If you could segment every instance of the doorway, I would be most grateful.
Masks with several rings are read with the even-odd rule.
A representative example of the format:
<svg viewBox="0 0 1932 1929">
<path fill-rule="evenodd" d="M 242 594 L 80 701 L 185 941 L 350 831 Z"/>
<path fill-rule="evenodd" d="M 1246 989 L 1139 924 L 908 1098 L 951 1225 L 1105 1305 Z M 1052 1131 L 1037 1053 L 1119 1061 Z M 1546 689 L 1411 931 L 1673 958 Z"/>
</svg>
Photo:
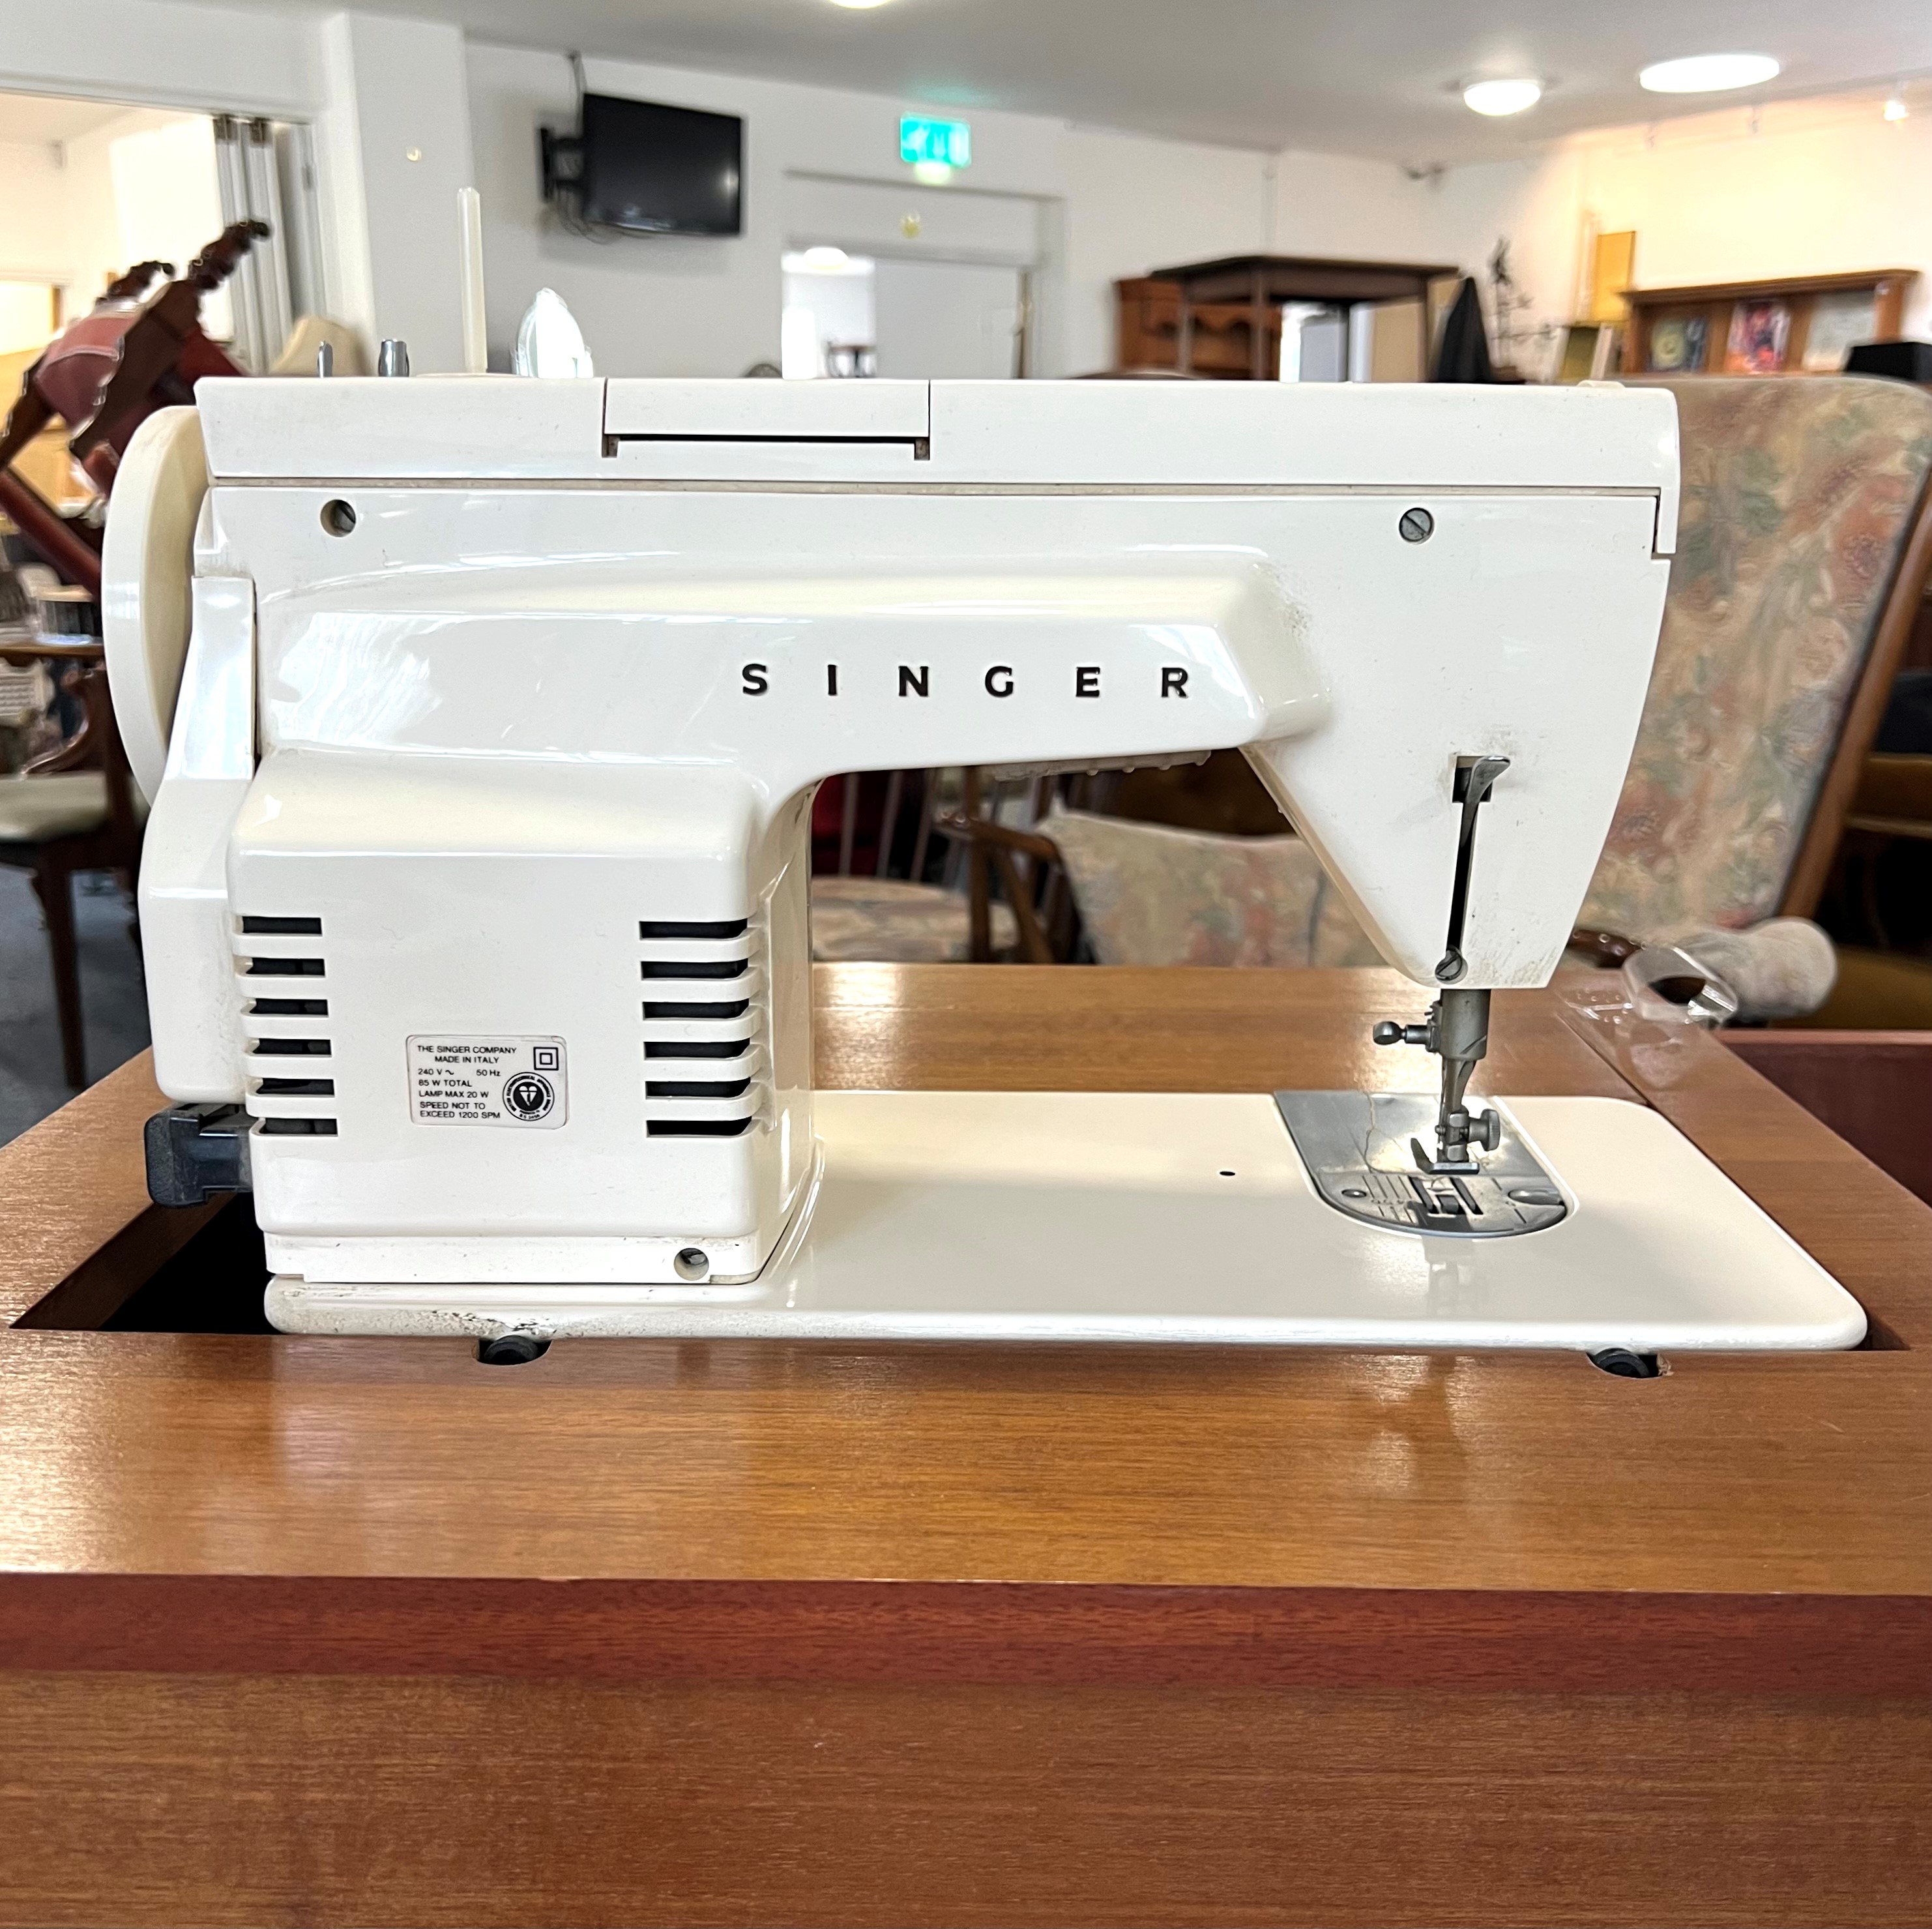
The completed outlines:
<svg viewBox="0 0 1932 1929">
<path fill-rule="evenodd" d="M 1012 379 L 1030 374 L 1034 366 L 1035 290 L 1046 260 L 1046 205 L 1034 196 L 973 189 L 799 174 L 788 176 L 786 218 L 790 249 L 784 259 L 785 372 L 908 379 Z"/>
<path fill-rule="evenodd" d="M 880 376 L 919 379 L 1011 379 L 1024 374 L 1025 271 L 1012 266 L 944 260 L 884 259 L 878 261 L 874 275 L 877 364 Z"/>
</svg>

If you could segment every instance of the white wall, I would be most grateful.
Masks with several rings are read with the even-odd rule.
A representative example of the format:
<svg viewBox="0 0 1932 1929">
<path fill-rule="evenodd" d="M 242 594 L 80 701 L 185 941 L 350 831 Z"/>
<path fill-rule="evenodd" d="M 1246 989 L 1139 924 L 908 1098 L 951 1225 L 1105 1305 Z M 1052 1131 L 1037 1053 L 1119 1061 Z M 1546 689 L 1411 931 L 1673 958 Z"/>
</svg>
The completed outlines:
<svg viewBox="0 0 1932 1929">
<path fill-rule="evenodd" d="M 518 316 L 538 286 L 554 285 L 578 312 L 602 367 L 616 374 L 728 374 L 778 356 L 784 248 L 819 236 L 787 231 L 788 178 L 826 176 L 911 189 L 896 157 L 897 99 L 620 62 L 591 62 L 592 86 L 742 115 L 747 119 L 746 232 L 737 240 L 584 240 L 549 224 L 538 198 L 536 141 L 540 120 L 571 121 L 574 90 L 561 56 L 476 43 L 441 22 L 154 0 L 12 0 L 0 55 L 0 87 L 314 119 L 322 165 L 330 307 L 370 334 L 404 334 L 420 368 L 457 365 L 454 190 L 472 178 L 483 190 L 492 349 L 504 359 Z M 1039 284 L 1036 366 L 1044 374 L 1083 373 L 1112 361 L 1113 280 L 1187 259 L 1258 250 L 1414 260 L 1478 269 L 1504 234 L 1534 322 L 1562 323 L 1573 314 L 1584 221 L 1638 231 L 1638 280 L 1648 284 L 1898 266 L 1922 270 L 1907 326 L 1932 333 L 1932 113 L 1888 124 L 1873 98 L 1766 106 L 1752 134 L 1744 109 L 1579 139 L 1513 161 L 1456 168 L 1438 182 L 1411 182 L 1392 164 L 1292 151 L 1272 155 L 1082 128 L 1046 117 L 971 110 L 976 158 L 963 189 L 1024 198 L 1050 268 Z M 32 209 L 45 206 L 46 157 L 0 148 L 0 196 L 22 212 L 7 250 L 31 250 Z M 16 270 L 39 273 L 58 263 L 20 259 Z"/>
<path fill-rule="evenodd" d="M 1432 182 L 1411 180 L 1395 163 L 1289 149 L 1275 157 L 1270 250 L 1279 254 L 1456 266 L 1458 256 L 1442 252 L 1440 185 Z"/>
<path fill-rule="evenodd" d="M 740 115 L 746 119 L 745 233 L 738 239 L 652 238 L 594 242 L 563 232 L 546 220 L 538 184 L 538 127 L 545 118 L 566 125 L 574 119 L 574 86 L 561 57 L 474 43 L 468 52 L 472 139 L 483 200 L 493 358 L 504 357 L 518 316 L 537 286 L 554 286 L 578 314 L 601 370 L 618 374 L 729 375 L 779 355 L 782 254 L 788 244 L 822 238 L 788 232 L 785 181 L 799 173 L 912 186 L 897 157 L 900 100 L 884 97 L 608 61 L 588 63 L 592 88 Z M 1054 271 L 1040 290 L 1039 367 L 1048 374 L 1103 368 L 1112 361 L 1114 278 L 1210 253 L 1256 251 L 1268 243 L 1268 156 L 1074 128 L 1048 118 L 973 110 L 974 164 L 958 185 L 968 191 L 1028 196 L 1036 200 Z M 916 190 L 927 201 L 958 190 Z"/>
<path fill-rule="evenodd" d="M 211 127 L 206 117 L 135 107 L 64 144 L 0 145 L 0 276 L 47 280 L 64 287 L 68 315 L 85 313 L 108 278 L 141 258 L 164 259 L 183 267 L 221 227 Z M 228 332 L 229 314 L 226 292 L 217 292 L 204 306 L 205 323 L 218 338 Z"/>
<path fill-rule="evenodd" d="M 0 142 L 0 278 L 65 282 L 70 268 L 64 176 L 58 150 L 52 144 Z"/>
<path fill-rule="evenodd" d="M 182 271 L 222 230 L 222 219 L 212 124 L 207 116 L 135 108 L 66 143 L 64 184 L 70 312 L 84 313 L 109 279 L 145 258 L 166 260 Z M 228 339 L 232 330 L 227 290 L 212 291 L 202 303 L 203 326 L 216 339 Z"/>
<path fill-rule="evenodd" d="M 313 22 L 302 14 L 260 5 L 238 8 L 180 4 L 182 0 L 9 0 L 0 47 L 0 89 L 301 117 L 322 104 L 316 84 Z"/>
<path fill-rule="evenodd" d="M 1920 278 L 1907 309 L 1906 332 L 1922 336 L 1932 331 L 1932 118 L 1924 111 L 1896 124 L 1883 121 L 1876 97 L 1861 104 L 1795 104 L 1792 109 L 1767 108 L 1755 136 L 1742 114 L 1708 117 L 1660 132 L 1653 148 L 1636 130 L 1581 146 L 1580 199 L 1606 230 L 1636 229 L 1637 283 L 1657 286 L 1900 266 L 1918 269 Z"/>
<path fill-rule="evenodd" d="M 323 214 L 323 272 L 328 308 L 373 339 L 388 333 L 410 338 L 415 366 L 428 370 L 458 367 L 460 352 L 455 292 L 455 188 L 470 182 L 466 79 L 460 32 L 449 26 L 363 13 L 325 16 L 284 8 L 206 6 L 180 0 L 8 0 L 0 40 L 0 88 L 315 122 Z M 0 158 L 0 190 L 20 174 Z"/>
<path fill-rule="evenodd" d="M 1907 304 L 1906 333 L 1932 334 L 1932 117 L 1922 109 L 1899 123 L 1883 121 L 1880 94 L 1766 105 L 1756 117 L 1740 107 L 1658 126 L 1610 130 L 1568 141 L 1521 161 L 1453 169 L 1436 191 L 1439 244 L 1466 263 L 1480 262 L 1501 235 L 1510 236 L 1516 279 L 1533 299 L 1532 320 L 1560 324 L 1575 314 L 1587 222 L 1606 232 L 1635 230 L 1636 285 L 1656 287 L 1898 267 L 1916 268 L 1920 278 Z"/>
<path fill-rule="evenodd" d="M 1116 335 L 1114 280 L 1186 262 L 1261 251 L 1268 248 L 1270 158 L 1243 150 L 1190 146 L 1097 130 L 1063 129 L 1060 140 L 1061 190 L 1064 195 L 1066 358 L 1061 367 L 1042 368 L 1042 374 L 1080 373 L 1113 366 Z"/>
<path fill-rule="evenodd" d="M 779 257 L 792 236 L 784 219 L 789 176 L 824 176 L 910 187 L 897 159 L 897 99 L 616 62 L 591 62 L 592 86 L 742 115 L 747 121 L 746 233 L 737 240 L 585 241 L 546 224 L 536 179 L 538 122 L 573 118 L 574 91 L 561 56 L 465 42 L 458 30 L 440 22 L 189 4 L 188 0 L 14 0 L 0 54 L 0 87 L 314 120 L 322 181 L 328 306 L 369 337 L 404 334 L 419 369 L 457 365 L 454 190 L 471 179 L 483 190 L 492 349 L 504 361 L 518 316 L 538 286 L 555 285 L 578 312 L 601 365 L 616 374 L 729 374 L 778 355 L 782 296 Z M 976 154 L 964 190 L 1025 198 L 1049 267 L 1036 285 L 1036 366 L 1043 374 L 1079 373 L 1113 361 L 1114 280 L 1188 259 L 1264 250 L 1432 258 L 1432 190 L 1383 164 L 1294 152 L 1276 156 L 1081 128 L 1046 117 L 971 110 Z"/>
<path fill-rule="evenodd" d="M 462 368 L 456 194 L 475 180 L 463 34 L 446 23 L 343 13 L 320 22 L 317 52 L 327 104 L 317 122 L 317 144 L 325 178 L 324 227 L 335 236 L 338 274 L 329 291 L 332 310 L 373 343 L 389 335 L 407 340 L 415 370 L 451 372 Z"/>
</svg>

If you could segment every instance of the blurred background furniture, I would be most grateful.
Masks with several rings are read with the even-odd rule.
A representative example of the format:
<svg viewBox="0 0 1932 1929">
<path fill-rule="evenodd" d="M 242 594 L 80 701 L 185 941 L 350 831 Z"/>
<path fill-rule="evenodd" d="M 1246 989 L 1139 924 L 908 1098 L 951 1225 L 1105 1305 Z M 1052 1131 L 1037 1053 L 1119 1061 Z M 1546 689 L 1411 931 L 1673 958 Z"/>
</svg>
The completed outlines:
<svg viewBox="0 0 1932 1929">
<path fill-rule="evenodd" d="M 16 465 L 56 422 L 66 425 L 69 455 L 105 498 L 122 455 L 141 422 L 160 407 L 192 402 L 194 384 L 205 376 L 244 374 L 199 326 L 202 296 L 226 280 L 256 239 L 268 233 L 266 224 L 252 220 L 232 224 L 204 249 L 184 274 L 148 292 L 158 278 L 172 276 L 172 264 L 154 260 L 140 263 L 111 283 L 90 310 L 63 328 L 28 369 L 0 435 L 0 506 L 25 539 L 65 580 L 98 596 L 100 530 L 98 518 L 64 514 L 17 470 Z"/>
<path fill-rule="evenodd" d="M 1452 266 L 1269 256 L 1222 258 L 1170 268 L 1117 283 L 1118 370 L 1167 369 L 1223 379 L 1276 380 L 1280 374 L 1284 316 L 1312 306 L 1331 310 L 1340 316 L 1344 349 L 1337 379 L 1347 379 L 1349 365 L 1346 347 L 1355 310 L 1402 305 L 1404 340 L 1394 346 L 1409 379 L 1418 379 L 1428 364 L 1433 325 L 1430 292 L 1461 274 Z"/>
<path fill-rule="evenodd" d="M 106 872 L 129 898 L 129 934 L 139 944 L 131 909 L 146 807 L 134 784 L 116 722 L 99 639 L 98 610 L 103 514 L 122 455 L 140 424 L 160 408 L 190 403 L 201 378 L 244 373 L 200 326 L 202 297 L 226 280 L 268 227 L 258 220 L 230 224 L 177 278 L 169 262 L 142 261 L 112 281 L 92 308 L 60 331 L 22 374 L 20 389 L 0 433 L 0 506 L 41 565 L 64 580 L 33 585 L 31 613 L 0 632 L 0 662 L 27 678 L 52 670 L 60 688 L 53 718 L 64 728 L 62 740 L 0 782 L 0 864 L 28 874 L 46 931 L 64 1081 L 76 1090 L 85 1084 L 86 1058 L 74 911 L 76 875 Z"/>
<path fill-rule="evenodd" d="M 1805 382 L 1674 378 L 1683 449 L 1684 505 L 1658 662 L 1629 776 L 1580 922 L 1650 942 L 1704 926 L 1743 931 L 1774 915 L 1809 916 L 1818 910 L 1903 652 L 1932 574 L 1932 397 L 1904 384 L 1823 376 Z M 1840 946 L 1839 987 L 1815 1022 L 1832 1027 L 1877 977 L 1892 980 L 1892 1024 L 1932 1024 L 1932 964 L 1878 960 L 1862 947 Z"/>
<path fill-rule="evenodd" d="M 64 1078 L 76 1090 L 86 1084 L 85 1043 L 74 914 L 74 880 L 77 872 L 110 872 L 132 900 L 146 809 L 133 784 L 110 701 L 100 645 L 93 639 L 61 640 L 40 636 L 15 645 L 0 641 L 0 661 L 16 664 L 52 659 L 64 664 L 62 682 L 80 705 L 83 722 L 74 736 L 0 782 L 0 864 L 28 872 L 42 910 L 47 933 Z"/>
<path fill-rule="evenodd" d="M 989 904 L 983 884 L 975 894 L 967 874 L 976 864 L 958 831 L 964 820 L 980 814 L 977 772 L 916 770 L 844 775 L 822 786 L 814 805 L 814 872 L 811 887 L 813 956 L 820 962 L 958 963 L 989 962 L 1012 952 L 1018 924 L 1012 904 Z"/>
<path fill-rule="evenodd" d="M 1678 401 L 1684 482 L 1678 542 L 1654 674 L 1628 778 L 1580 923 L 1634 944 L 1664 941 L 1702 928 L 1743 932 L 1775 916 L 1809 916 L 1819 906 L 1903 650 L 1932 575 L 1932 397 L 1908 386 L 1838 377 L 1793 384 L 1692 378 L 1668 382 Z M 1239 758 L 1210 760 L 1223 774 L 1228 824 L 1169 829 L 1058 813 L 1039 826 L 1067 874 L 1093 956 L 1103 962 L 1302 964 L 1373 962 L 1348 918 Z M 1856 1000 L 1862 1022 L 1932 1026 L 1932 962 L 1840 947 L 1839 988 L 1815 1022 L 1839 1025 Z"/>
<path fill-rule="evenodd" d="M 1291 968 L 1378 964 L 1382 961 L 1307 846 L 1292 835 L 1240 837 L 1063 809 L 1048 817 L 1044 827 L 1067 874 L 1092 956 L 1099 964 L 1265 966 Z"/>
<path fill-rule="evenodd" d="M 1843 367 L 1842 352 L 1834 354 L 1826 369 L 1807 371 L 1804 364 L 1814 324 L 1823 302 L 1869 302 L 1871 318 L 1868 330 L 1859 330 L 1861 340 L 1888 340 L 1900 333 L 1906 298 L 1918 272 L 1908 268 L 1883 268 L 1864 272 L 1772 279 L 1757 281 L 1624 290 L 1628 316 L 1624 333 L 1622 367 L 1626 374 L 1639 375 L 1653 369 L 1652 338 L 1659 322 L 1684 322 L 1701 328 L 1701 352 L 1682 374 L 1724 373 L 1731 320 L 1740 303 L 1776 303 L 1786 309 L 1790 324 L 1779 373 L 1835 374 Z"/>
</svg>

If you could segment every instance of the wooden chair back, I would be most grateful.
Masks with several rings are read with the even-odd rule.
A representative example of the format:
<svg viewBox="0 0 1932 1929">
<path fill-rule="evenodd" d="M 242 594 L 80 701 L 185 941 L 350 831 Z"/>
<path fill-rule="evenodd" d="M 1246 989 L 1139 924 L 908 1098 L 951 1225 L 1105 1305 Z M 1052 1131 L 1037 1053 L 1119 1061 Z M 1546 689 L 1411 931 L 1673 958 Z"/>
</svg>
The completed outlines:
<svg viewBox="0 0 1932 1929">
<path fill-rule="evenodd" d="M 967 768 L 845 774 L 828 781 L 814 814 L 814 872 L 821 876 L 895 878 L 964 892 L 969 908 L 971 962 L 997 962 L 993 906 L 1003 901 L 1012 910 L 1020 961 L 1041 964 L 1070 962 L 1078 948 L 1078 917 L 1064 868 L 1050 840 L 1034 830 L 1057 794 L 1095 795 L 1107 778 L 1013 778 Z"/>
<path fill-rule="evenodd" d="M 92 770 L 103 776 L 108 810 L 106 834 L 128 855 L 126 862 L 114 862 L 110 868 L 131 871 L 137 866 L 142 822 L 136 807 L 130 771 L 116 718 L 104 663 L 96 659 L 72 662 L 62 674 L 61 686 L 80 704 L 83 717 L 80 729 L 62 744 L 26 763 L 20 774 L 24 776 Z"/>
<path fill-rule="evenodd" d="M 1846 710 L 1843 726 L 1779 907 L 1782 916 L 1810 916 L 1816 908 L 1844 835 L 1846 824 L 1905 651 L 1932 583 L 1932 477 L 1929 477 L 1914 511 L 1911 526 L 1885 596 L 1871 650 Z"/>
</svg>

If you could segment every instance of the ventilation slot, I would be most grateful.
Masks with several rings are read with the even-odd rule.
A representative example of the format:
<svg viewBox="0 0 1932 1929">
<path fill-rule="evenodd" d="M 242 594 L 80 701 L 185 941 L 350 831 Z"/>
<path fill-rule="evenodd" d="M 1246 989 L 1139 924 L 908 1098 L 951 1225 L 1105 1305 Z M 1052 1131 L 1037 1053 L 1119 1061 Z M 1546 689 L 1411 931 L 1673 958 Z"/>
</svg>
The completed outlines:
<svg viewBox="0 0 1932 1929">
<path fill-rule="evenodd" d="M 641 940 L 726 940 L 742 937 L 748 929 L 748 920 L 710 922 L 690 922 L 640 921 L 638 934 Z"/>
<path fill-rule="evenodd" d="M 674 962 L 644 961 L 640 966 L 640 974 L 645 980 L 727 980 L 744 977 L 748 969 L 748 960 L 733 960 Z"/>
<path fill-rule="evenodd" d="M 743 1057 L 749 1048 L 749 1040 L 727 1040 L 715 1041 L 693 1041 L 681 1043 L 646 1042 L 645 1055 L 647 1060 L 665 1058 L 695 1060 L 730 1060 Z"/>
<path fill-rule="evenodd" d="M 322 918 L 304 915 L 245 914 L 237 920 L 234 948 L 245 1042 L 248 1109 L 263 1136 L 333 1137 L 338 1134 L 332 1041 L 326 1024 L 330 1012 Z"/>
<path fill-rule="evenodd" d="M 762 920 L 682 921 L 652 920 L 639 921 L 640 976 L 644 984 L 644 1111 L 647 1136 L 653 1138 L 734 1138 L 749 1131 L 769 1108 L 764 1052 L 765 937 Z"/>
</svg>

